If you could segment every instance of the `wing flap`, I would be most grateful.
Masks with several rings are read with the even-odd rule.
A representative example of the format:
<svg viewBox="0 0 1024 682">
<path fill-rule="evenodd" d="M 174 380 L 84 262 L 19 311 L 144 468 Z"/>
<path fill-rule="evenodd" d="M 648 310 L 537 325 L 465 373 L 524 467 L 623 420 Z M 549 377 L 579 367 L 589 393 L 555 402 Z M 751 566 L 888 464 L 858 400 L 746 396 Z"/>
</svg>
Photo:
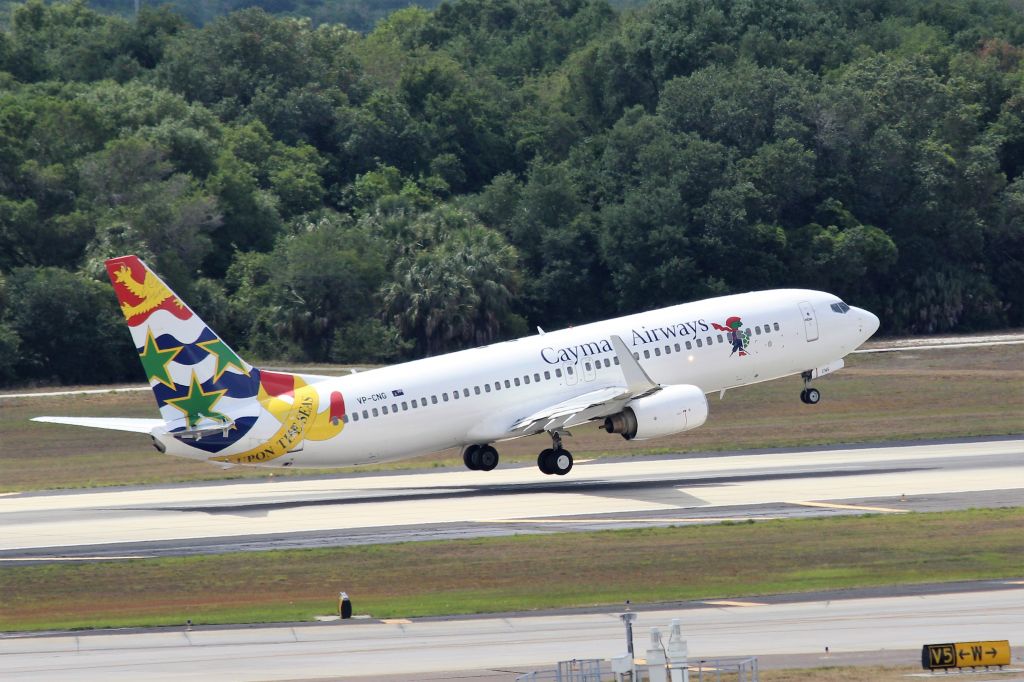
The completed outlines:
<svg viewBox="0 0 1024 682">
<path fill-rule="evenodd" d="M 150 434 L 155 427 L 164 427 L 164 421 L 160 419 L 130 418 L 61 417 L 57 416 L 41 416 L 32 418 L 31 421 L 50 423 L 64 424 L 94 428 Z"/>
<path fill-rule="evenodd" d="M 623 403 L 632 396 L 623 386 L 612 386 L 589 392 L 547 407 L 519 420 L 511 427 L 510 431 L 531 431 L 543 423 L 541 430 L 550 430 L 565 427 L 568 423 L 579 424 L 601 415 L 595 414 L 580 421 L 579 417 L 583 414 L 594 413 L 596 408 L 607 408 L 612 410 L 608 414 L 616 413 L 621 407 L 613 407 L 620 399 Z"/>
</svg>

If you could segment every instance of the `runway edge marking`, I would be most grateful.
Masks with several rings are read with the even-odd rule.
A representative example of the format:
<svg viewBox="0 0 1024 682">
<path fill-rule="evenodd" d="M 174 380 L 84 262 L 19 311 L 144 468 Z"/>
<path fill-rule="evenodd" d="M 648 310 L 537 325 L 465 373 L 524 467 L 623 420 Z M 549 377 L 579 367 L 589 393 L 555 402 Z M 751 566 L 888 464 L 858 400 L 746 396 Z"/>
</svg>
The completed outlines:
<svg viewBox="0 0 1024 682">
<path fill-rule="evenodd" d="M 791 501 L 786 504 L 810 507 L 865 511 L 871 511 L 887 513 L 906 513 L 910 510 L 883 507 L 856 505 L 852 505 L 837 503 L 816 502 L 808 501 Z"/>
</svg>

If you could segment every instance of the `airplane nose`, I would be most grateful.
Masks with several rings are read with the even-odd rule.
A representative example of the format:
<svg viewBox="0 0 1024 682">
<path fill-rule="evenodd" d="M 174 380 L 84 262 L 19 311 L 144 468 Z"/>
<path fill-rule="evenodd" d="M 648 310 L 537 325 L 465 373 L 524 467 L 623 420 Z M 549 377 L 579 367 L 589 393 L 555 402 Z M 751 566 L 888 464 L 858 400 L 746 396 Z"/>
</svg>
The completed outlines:
<svg viewBox="0 0 1024 682">
<path fill-rule="evenodd" d="M 866 334 L 865 338 L 870 338 L 878 329 L 880 325 L 880 321 L 878 317 L 869 311 L 857 308 L 860 318 L 863 332 Z"/>
</svg>

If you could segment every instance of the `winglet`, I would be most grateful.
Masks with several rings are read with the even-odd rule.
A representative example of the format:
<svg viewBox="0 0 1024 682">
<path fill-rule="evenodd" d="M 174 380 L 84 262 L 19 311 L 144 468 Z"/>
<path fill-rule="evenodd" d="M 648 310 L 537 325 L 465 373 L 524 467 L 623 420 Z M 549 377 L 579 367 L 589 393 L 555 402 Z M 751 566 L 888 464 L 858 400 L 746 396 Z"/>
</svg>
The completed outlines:
<svg viewBox="0 0 1024 682">
<path fill-rule="evenodd" d="M 619 359 L 619 363 L 629 392 L 635 396 L 645 394 L 656 390 L 661 387 L 649 377 L 623 341 L 618 335 L 611 335 L 612 345 Z"/>
</svg>

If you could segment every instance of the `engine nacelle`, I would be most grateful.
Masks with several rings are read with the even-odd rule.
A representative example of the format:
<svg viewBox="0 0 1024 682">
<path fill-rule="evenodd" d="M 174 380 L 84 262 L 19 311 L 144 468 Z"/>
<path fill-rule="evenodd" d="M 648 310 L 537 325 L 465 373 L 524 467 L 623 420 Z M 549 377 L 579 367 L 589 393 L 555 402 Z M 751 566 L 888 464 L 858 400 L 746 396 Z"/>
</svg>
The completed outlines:
<svg viewBox="0 0 1024 682">
<path fill-rule="evenodd" d="M 652 395 L 633 400 L 620 412 L 606 418 L 603 428 L 610 433 L 618 433 L 628 440 L 642 440 L 674 434 L 701 426 L 706 421 L 708 414 L 708 403 L 702 390 L 692 385 L 669 385 Z"/>
</svg>

